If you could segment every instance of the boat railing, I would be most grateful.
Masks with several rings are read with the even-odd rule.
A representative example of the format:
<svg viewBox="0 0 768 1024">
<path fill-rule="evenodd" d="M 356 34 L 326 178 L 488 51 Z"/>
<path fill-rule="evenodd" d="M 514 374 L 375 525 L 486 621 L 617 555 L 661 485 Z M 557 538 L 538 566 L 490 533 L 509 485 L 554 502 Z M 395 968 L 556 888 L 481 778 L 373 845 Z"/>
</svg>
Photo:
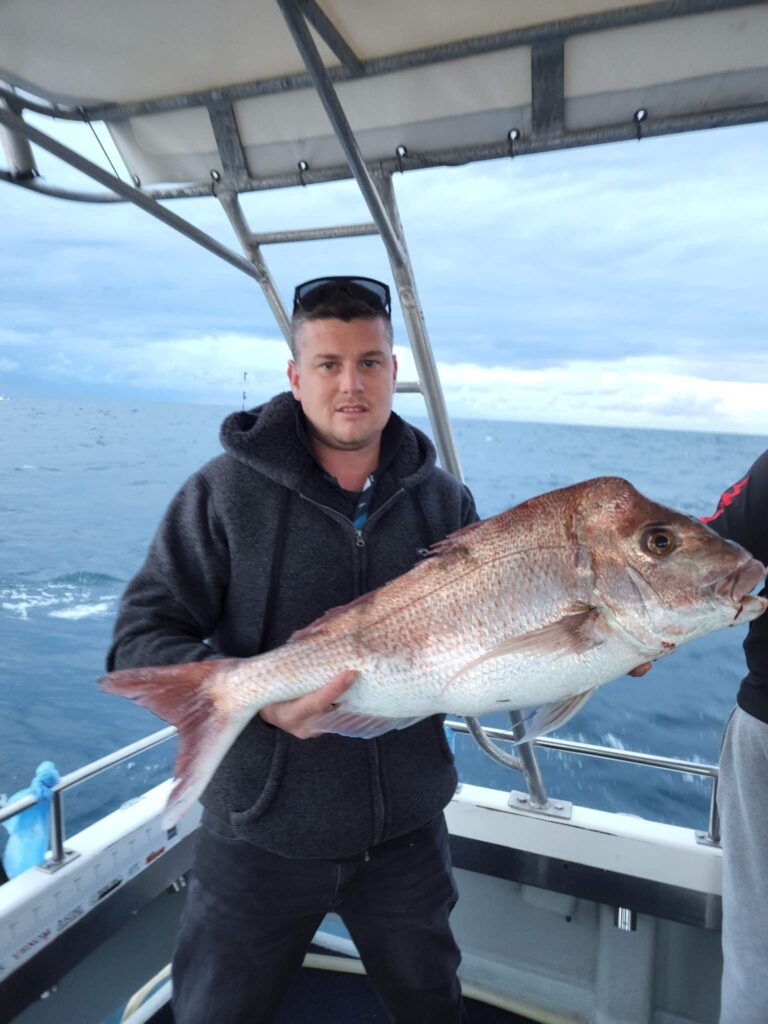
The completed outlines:
<svg viewBox="0 0 768 1024">
<path fill-rule="evenodd" d="M 667 771 L 709 778 L 712 783 L 707 831 L 696 831 L 697 841 L 705 845 L 720 846 L 720 825 L 717 803 L 719 769 L 717 765 L 551 737 L 539 737 L 532 742 L 518 745 L 519 757 L 505 754 L 496 747 L 494 741 L 515 743 L 514 716 L 512 712 L 513 730 L 485 726 L 481 727 L 482 737 L 477 735 L 474 718 L 464 721 L 446 720 L 445 726 L 453 732 L 472 735 L 484 751 L 500 764 L 522 772 L 528 784 L 526 809 L 541 813 L 555 813 L 562 801 L 553 801 L 547 797 L 537 762 L 532 761 L 535 771 L 531 772 L 525 753 L 533 746 L 562 751 L 566 753 L 636 764 Z"/>
<path fill-rule="evenodd" d="M 63 793 L 72 787 L 93 777 L 174 737 L 177 731 L 175 727 L 169 726 L 81 767 L 66 775 L 52 788 L 51 811 L 50 857 L 42 866 L 54 871 L 66 861 L 67 855 L 65 849 Z M 37 797 L 30 795 L 0 807 L 0 823 L 35 805 L 38 801 Z"/>
<path fill-rule="evenodd" d="M 520 758 L 507 754 L 501 764 L 524 773 L 528 786 L 528 797 L 518 798 L 518 803 L 524 801 L 526 810 L 545 814 L 549 812 L 563 818 L 554 808 L 562 808 L 564 802 L 550 800 L 546 795 L 538 768 L 532 773 L 525 767 L 525 750 L 533 745 L 572 754 L 633 763 L 663 770 L 706 777 L 713 780 L 707 831 L 696 832 L 697 840 L 703 844 L 718 846 L 720 842 L 720 826 L 716 800 L 719 775 L 719 766 L 550 737 L 541 737 L 529 744 L 519 744 Z M 93 777 L 174 737 L 177 730 L 169 726 L 77 769 L 66 775 L 52 788 L 50 856 L 42 866 L 53 872 L 66 861 L 63 794 L 72 787 Z M 515 743 L 514 730 L 484 726 L 480 728 L 483 750 L 489 743 L 495 760 L 499 760 L 493 741 Z M 31 795 L 0 807 L 0 824 L 36 804 L 38 799 Z M 475 719 L 468 722 L 447 719 L 445 726 L 453 732 L 475 735 Z"/>
</svg>

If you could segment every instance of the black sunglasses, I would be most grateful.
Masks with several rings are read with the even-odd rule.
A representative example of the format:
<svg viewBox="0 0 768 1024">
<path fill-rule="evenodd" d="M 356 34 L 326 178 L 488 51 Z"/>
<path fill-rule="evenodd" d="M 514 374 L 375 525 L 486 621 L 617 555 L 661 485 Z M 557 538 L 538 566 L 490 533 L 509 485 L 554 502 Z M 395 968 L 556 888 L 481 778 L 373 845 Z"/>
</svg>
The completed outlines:
<svg viewBox="0 0 768 1024">
<path fill-rule="evenodd" d="M 310 313 L 327 301 L 344 296 L 364 302 L 376 311 L 391 317 L 391 305 L 390 288 L 384 283 L 367 277 L 332 276 L 313 279 L 298 285 L 295 290 L 293 310 L 294 314 L 299 310 Z"/>
</svg>

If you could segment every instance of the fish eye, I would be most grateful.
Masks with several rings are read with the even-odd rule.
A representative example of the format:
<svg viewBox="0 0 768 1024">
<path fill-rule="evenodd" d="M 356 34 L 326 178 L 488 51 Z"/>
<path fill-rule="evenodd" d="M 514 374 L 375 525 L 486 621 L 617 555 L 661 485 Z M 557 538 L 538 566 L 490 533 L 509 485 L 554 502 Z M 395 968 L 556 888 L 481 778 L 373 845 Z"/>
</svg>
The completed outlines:
<svg viewBox="0 0 768 1024">
<path fill-rule="evenodd" d="M 661 527 L 649 527 L 644 532 L 641 539 L 641 545 L 644 550 L 652 555 L 661 556 L 666 556 L 676 549 L 678 542 L 677 538 L 671 530 Z"/>
</svg>

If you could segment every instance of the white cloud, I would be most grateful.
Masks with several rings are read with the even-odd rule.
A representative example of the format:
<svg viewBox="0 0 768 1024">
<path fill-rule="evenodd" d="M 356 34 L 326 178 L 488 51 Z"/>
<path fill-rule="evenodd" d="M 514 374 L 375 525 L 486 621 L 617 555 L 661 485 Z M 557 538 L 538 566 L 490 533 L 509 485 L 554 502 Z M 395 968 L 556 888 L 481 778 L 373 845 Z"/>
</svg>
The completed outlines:
<svg viewBox="0 0 768 1024">
<path fill-rule="evenodd" d="M 90 384 L 120 385 L 149 392 L 168 392 L 188 400 L 232 403 L 234 398 L 240 398 L 243 390 L 254 404 L 285 388 L 288 349 L 284 341 L 248 335 L 221 334 L 192 338 L 150 341 L 128 345 L 97 345 L 93 339 L 84 340 L 75 351 L 58 352 L 48 364 L 47 373 L 54 377 L 85 381 Z"/>
<path fill-rule="evenodd" d="M 485 366 L 473 361 L 437 360 L 450 415 L 460 417 L 768 434 L 768 409 L 764 379 L 739 379 L 741 373 L 714 373 L 714 367 L 667 356 L 645 356 L 583 360 L 569 359 L 550 366 L 505 365 Z M 117 342 L 90 336 L 54 351 L 38 370 L 39 379 L 127 389 L 135 393 L 234 406 L 241 403 L 244 390 L 247 404 L 256 405 L 287 387 L 285 370 L 289 354 L 285 341 L 274 337 L 233 332 L 172 339 Z M 418 379 L 411 349 L 396 344 L 400 381 Z M 425 415 L 424 399 L 417 395 L 397 395 L 396 406 L 405 416 Z M 0 360 L 0 369 L 18 369 L 10 360 Z"/>
<path fill-rule="evenodd" d="M 460 417 L 768 434 L 768 411 L 765 382 L 726 376 L 700 373 L 695 365 L 675 357 L 650 356 L 567 361 L 541 368 L 518 365 L 483 366 L 475 362 L 439 360 L 437 365 L 450 415 Z M 226 333 L 119 344 L 89 337 L 54 353 L 39 372 L 41 378 L 115 388 L 214 404 L 239 405 L 245 390 L 247 404 L 254 406 L 286 388 L 287 345 L 281 339 L 248 334 Z M 418 379 L 411 349 L 396 345 L 401 382 Z M 397 395 L 396 406 L 405 416 L 425 415 L 424 400 L 418 395 Z M 17 367 L 6 359 L 7 369 Z"/>
<path fill-rule="evenodd" d="M 437 364 L 451 414 L 458 417 L 542 421 L 568 423 L 768 434 L 768 409 L 765 383 L 738 380 L 701 378 L 677 359 L 653 357 L 640 357 L 615 360 L 572 361 L 539 370 L 506 366 L 485 367 L 473 363 Z M 412 379 L 415 372 L 409 351 L 397 348 L 401 379 Z M 410 398 L 406 410 L 412 414 L 420 410 Z M 405 397 L 398 400 L 405 412 Z"/>
</svg>

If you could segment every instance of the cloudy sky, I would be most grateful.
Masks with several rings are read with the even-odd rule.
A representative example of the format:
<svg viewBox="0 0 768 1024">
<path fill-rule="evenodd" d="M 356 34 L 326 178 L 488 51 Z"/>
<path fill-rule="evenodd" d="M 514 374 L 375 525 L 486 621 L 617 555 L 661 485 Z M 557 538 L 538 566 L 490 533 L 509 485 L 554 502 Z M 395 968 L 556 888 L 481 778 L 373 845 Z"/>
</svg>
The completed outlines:
<svg viewBox="0 0 768 1024">
<path fill-rule="evenodd" d="M 768 434 L 768 306 L 765 295 L 768 219 L 765 202 L 768 125 L 757 125 L 397 176 L 396 188 L 419 288 L 450 411 L 455 416 L 708 430 Z M 287 351 L 256 283 L 127 204 L 99 207 L 52 200 L 0 183 L 0 394 L 38 397 L 118 397 L 240 404 L 245 373 L 248 401 L 254 404 L 284 387 Z M 352 183 L 245 196 L 243 207 L 255 231 L 368 220 Z M 266 254 L 286 304 L 296 282 L 326 273 L 360 273 L 392 281 L 380 240 L 364 239 L 270 247 Z M 237 243 L 217 202 L 206 200 L 171 203 L 172 208 L 235 249 Z M 50 182 L 92 187 L 59 162 L 39 152 L 39 167 Z M 104 163 L 85 127 L 57 126 L 56 136 Z M 403 380 L 415 377 L 402 321 L 394 323 Z M 419 396 L 398 399 L 405 413 L 424 411 Z"/>
</svg>

